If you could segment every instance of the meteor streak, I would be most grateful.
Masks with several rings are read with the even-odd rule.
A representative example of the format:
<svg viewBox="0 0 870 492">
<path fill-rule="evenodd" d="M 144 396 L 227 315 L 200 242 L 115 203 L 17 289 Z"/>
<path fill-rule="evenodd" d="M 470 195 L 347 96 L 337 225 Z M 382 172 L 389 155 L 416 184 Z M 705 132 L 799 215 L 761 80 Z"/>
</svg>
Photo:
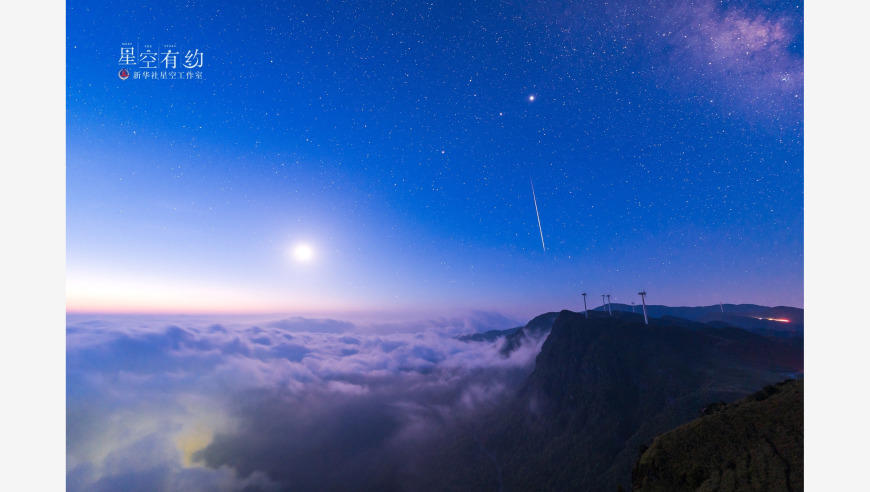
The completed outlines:
<svg viewBox="0 0 870 492">
<path fill-rule="evenodd" d="M 530 177 L 531 188 L 532 186 L 533 198 L 535 206 L 536 214 L 538 222 L 540 234 L 541 234 L 542 245 L 544 252 L 546 252 L 546 248 L 544 242 L 544 238 L 541 226 L 540 218 L 537 204 L 532 181 Z"/>
</svg>

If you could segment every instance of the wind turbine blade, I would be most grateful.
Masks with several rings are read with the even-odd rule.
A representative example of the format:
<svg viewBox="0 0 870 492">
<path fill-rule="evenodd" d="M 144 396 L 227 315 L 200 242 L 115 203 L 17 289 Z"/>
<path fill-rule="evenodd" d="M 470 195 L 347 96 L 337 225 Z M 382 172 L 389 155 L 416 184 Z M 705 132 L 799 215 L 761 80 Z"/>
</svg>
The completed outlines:
<svg viewBox="0 0 870 492">
<path fill-rule="evenodd" d="M 539 227 L 539 231 L 541 236 L 542 244 L 543 251 L 546 252 L 546 246 L 545 248 L 544 238 L 542 230 L 540 218 L 535 194 L 532 180 L 530 177 L 530 181 L 532 189 L 537 219 Z"/>
</svg>

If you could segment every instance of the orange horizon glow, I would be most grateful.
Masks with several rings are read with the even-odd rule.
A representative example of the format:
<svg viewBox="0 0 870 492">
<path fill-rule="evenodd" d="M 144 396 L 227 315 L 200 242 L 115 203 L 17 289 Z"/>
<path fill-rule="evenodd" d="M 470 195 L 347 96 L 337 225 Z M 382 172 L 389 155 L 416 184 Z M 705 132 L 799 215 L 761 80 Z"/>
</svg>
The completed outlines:
<svg viewBox="0 0 870 492">
<path fill-rule="evenodd" d="M 232 316 L 279 317 L 296 316 L 318 318 L 372 318 L 380 320 L 413 320 L 421 317 L 430 318 L 444 317 L 445 310 L 462 312 L 478 310 L 466 305 L 417 307 L 408 305 L 391 305 L 387 302 L 377 303 L 360 301 L 354 302 L 345 301 L 340 305 L 336 302 L 301 300 L 294 302 L 263 296 L 259 298 L 248 293 L 229 293 L 204 299 L 194 295 L 179 296 L 174 299 L 168 299 L 164 296 L 157 297 L 137 296 L 127 293 L 112 296 L 102 295 L 80 295 L 69 292 L 66 299 L 65 308 L 66 315 L 81 315 L 204 316 Z"/>
<path fill-rule="evenodd" d="M 292 312 L 304 312 L 309 313 L 335 311 L 335 303 L 313 298 L 306 293 L 274 292 L 242 286 L 231 286 L 189 281 L 179 279 L 145 278 L 134 280 L 106 275 L 67 275 L 66 313 L 85 314 L 103 313 L 110 314 L 265 314 Z M 360 306 L 348 305 L 345 309 L 354 309 Z"/>
<path fill-rule="evenodd" d="M 320 303 L 305 302 L 293 303 L 288 302 L 282 303 L 271 300 L 258 300 L 241 298 L 229 299 L 225 297 L 209 300 L 182 298 L 169 302 L 164 299 L 136 300 L 127 299 L 87 298 L 67 296 L 65 310 L 67 314 L 102 314 L 125 315 L 291 315 L 318 316 L 333 315 L 345 312 L 361 312 L 367 310 L 359 306 L 349 306 L 338 308 Z"/>
<path fill-rule="evenodd" d="M 148 314 L 255 314 L 302 310 L 302 306 L 281 305 L 273 301 L 252 299 L 247 296 L 233 296 L 225 294 L 212 296 L 180 295 L 173 299 L 163 296 L 146 296 L 136 299 L 132 296 L 119 293 L 113 296 L 90 296 L 68 295 L 66 301 L 66 313 Z M 316 306 L 308 305 L 309 310 L 317 310 Z"/>
</svg>

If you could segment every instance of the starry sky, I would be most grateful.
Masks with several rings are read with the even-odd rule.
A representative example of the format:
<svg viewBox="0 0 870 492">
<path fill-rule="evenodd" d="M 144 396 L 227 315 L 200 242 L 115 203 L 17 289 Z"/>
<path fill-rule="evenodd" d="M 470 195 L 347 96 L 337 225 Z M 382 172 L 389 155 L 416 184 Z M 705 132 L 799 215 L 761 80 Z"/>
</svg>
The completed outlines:
<svg viewBox="0 0 870 492">
<path fill-rule="evenodd" d="M 678 306 L 741 302 L 803 307 L 804 220 L 803 91 L 803 2 L 659 1 L 581 2 L 496 0 L 443 2 L 379 1 L 247 2 L 66 2 L 66 119 L 67 309 L 72 312 L 261 313 L 322 314 L 496 312 L 527 318 L 547 311 L 582 308 L 581 292 L 589 292 L 591 308 L 603 292 L 622 303 L 641 302 L 637 292 L 646 289 L 648 303 Z M 178 53 L 174 80 L 161 60 L 166 51 Z M 187 52 L 201 53 L 201 67 L 183 68 Z M 135 64 L 121 64 L 124 47 L 133 47 Z M 157 52 L 155 68 L 145 68 L 149 45 Z M 310 248 L 310 259 L 297 255 L 300 244 Z"/>
</svg>

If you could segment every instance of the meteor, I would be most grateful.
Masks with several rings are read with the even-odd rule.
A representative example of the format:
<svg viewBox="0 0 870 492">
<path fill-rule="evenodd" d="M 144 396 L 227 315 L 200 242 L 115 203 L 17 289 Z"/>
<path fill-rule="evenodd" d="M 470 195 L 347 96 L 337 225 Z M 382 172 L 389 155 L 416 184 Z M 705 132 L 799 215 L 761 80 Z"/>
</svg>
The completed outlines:
<svg viewBox="0 0 870 492">
<path fill-rule="evenodd" d="M 540 218 L 537 204 L 532 181 L 530 177 L 531 188 L 532 187 L 533 196 L 538 224 L 542 242 L 542 246 L 545 253 L 546 252 L 546 248 L 544 242 L 544 238 L 541 226 Z"/>
</svg>

